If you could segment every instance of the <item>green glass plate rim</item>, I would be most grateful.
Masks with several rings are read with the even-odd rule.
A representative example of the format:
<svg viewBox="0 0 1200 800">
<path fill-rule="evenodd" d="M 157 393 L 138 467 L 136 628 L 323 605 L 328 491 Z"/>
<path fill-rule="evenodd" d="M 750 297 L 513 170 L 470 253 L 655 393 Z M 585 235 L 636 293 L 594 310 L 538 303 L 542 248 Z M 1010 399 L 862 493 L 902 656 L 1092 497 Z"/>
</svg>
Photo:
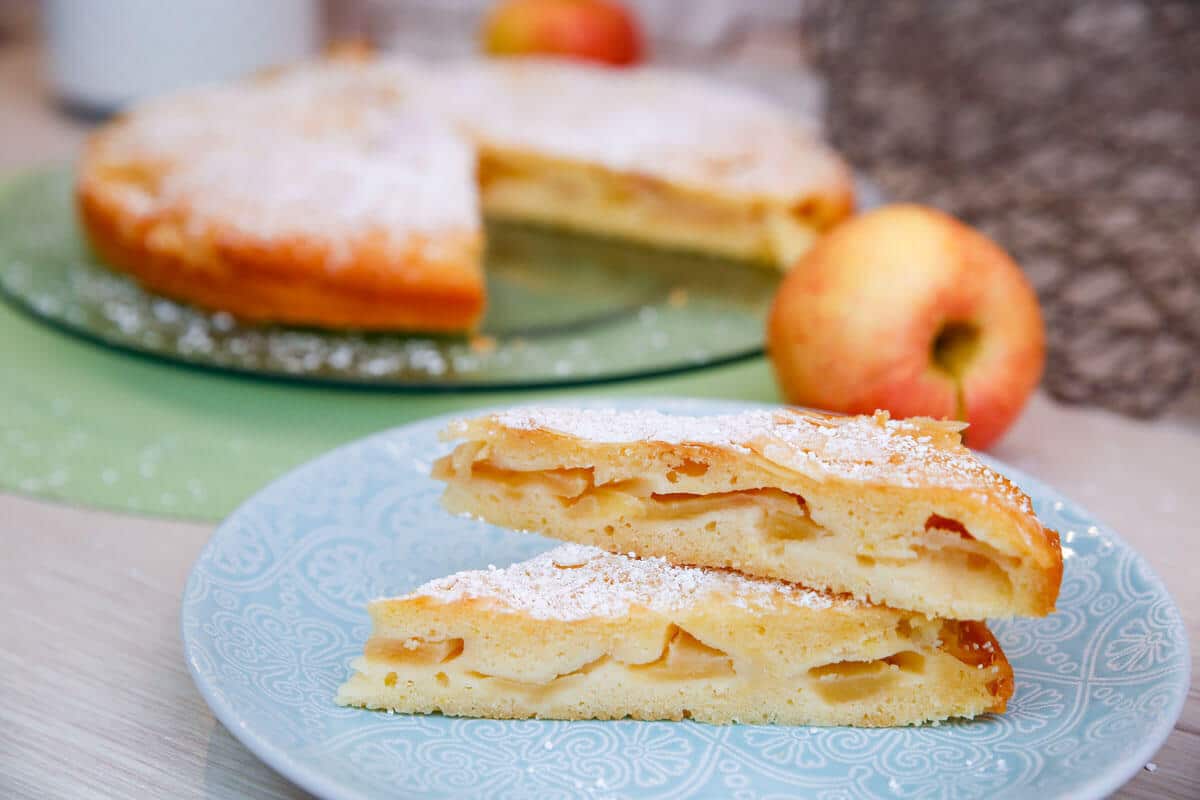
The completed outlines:
<svg viewBox="0 0 1200 800">
<path fill-rule="evenodd" d="M 460 381 L 456 382 L 421 381 L 372 381 L 287 374 L 270 370 L 256 370 L 189 359 L 116 341 L 88 329 L 40 313 L 20 296 L 11 292 L 0 281 L 0 299 L 23 316 L 49 329 L 103 350 L 134 357 L 147 362 L 198 373 L 263 383 L 321 389 L 347 390 L 366 393 L 403 395 L 468 393 L 481 394 L 496 392 L 579 388 L 685 375 L 747 362 L 766 355 L 765 341 L 759 345 L 696 362 L 684 362 L 663 367 L 615 372 L 589 377 L 566 377 L 555 380 Z M 0 174 L 0 199 L 18 190 L 22 182 L 72 168 L 74 162 L 51 162 Z"/>
<path fill-rule="evenodd" d="M 40 314 L 0 285 L 0 299 L 23 316 L 55 331 L 98 348 L 131 356 L 149 362 L 189 371 L 251 381 L 300 386 L 316 390 L 327 389 L 344 389 L 374 393 L 413 394 L 449 394 L 457 392 L 480 393 L 584 387 L 676 376 L 750 361 L 765 355 L 765 347 L 761 346 L 697 363 L 687 363 L 658 369 L 609 374 L 586 378 L 569 378 L 557 381 L 426 383 L 369 382 L 332 378 L 317 379 L 268 371 L 257 371 L 183 359 L 119 343 Z"/>
</svg>

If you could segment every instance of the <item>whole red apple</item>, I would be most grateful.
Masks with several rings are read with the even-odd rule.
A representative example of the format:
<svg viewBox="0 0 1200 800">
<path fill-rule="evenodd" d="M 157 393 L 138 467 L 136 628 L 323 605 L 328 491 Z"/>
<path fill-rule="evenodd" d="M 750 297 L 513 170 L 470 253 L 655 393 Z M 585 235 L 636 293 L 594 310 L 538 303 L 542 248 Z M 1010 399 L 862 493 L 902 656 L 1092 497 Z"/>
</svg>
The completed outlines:
<svg viewBox="0 0 1200 800">
<path fill-rule="evenodd" d="M 642 51 L 641 37 L 636 19 L 626 8 L 612 0 L 505 0 L 497 5 L 485 20 L 482 34 L 485 51 L 492 55 L 549 55 L 570 57 L 621 66 L 634 64 L 640 60 Z"/>
<path fill-rule="evenodd" d="M 846 413 L 867 413 L 886 408 L 895 418 L 919 415 L 968 421 L 965 442 L 982 449 L 996 441 L 1016 418 L 1041 377 L 1045 359 L 1044 328 L 1035 293 L 1018 266 L 998 245 L 977 231 L 939 211 L 914 205 L 893 205 L 853 218 L 819 241 L 793 268 L 779 289 L 769 317 L 767 335 L 771 359 L 786 398 L 791 403 Z"/>
</svg>

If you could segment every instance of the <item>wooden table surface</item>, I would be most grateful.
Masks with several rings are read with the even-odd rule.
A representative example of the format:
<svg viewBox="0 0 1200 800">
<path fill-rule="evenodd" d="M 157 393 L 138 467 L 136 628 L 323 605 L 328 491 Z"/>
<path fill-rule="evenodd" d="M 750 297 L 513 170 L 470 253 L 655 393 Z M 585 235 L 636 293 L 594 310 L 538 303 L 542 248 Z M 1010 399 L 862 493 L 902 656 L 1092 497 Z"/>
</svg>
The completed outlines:
<svg viewBox="0 0 1200 800">
<path fill-rule="evenodd" d="M 179 629 L 180 598 L 190 565 L 213 529 L 208 525 L 107 513 L 0 494 L 0 601 L 3 641 L 0 647 L 0 797 L 302 797 L 306 795 L 258 761 L 213 718 L 191 682 L 182 656 Z M 1040 396 L 994 454 L 1044 480 L 1085 505 L 1143 553 L 1166 582 L 1182 610 L 1193 644 L 1200 630 L 1200 544 L 1192 504 L 1200 499 L 1200 395 L 1194 394 L 1164 420 L 1143 424 L 1103 412 L 1063 408 Z M 27 45 L 0 46 L 0 170 L 71 157 L 82 133 L 53 112 L 38 84 L 35 51 Z M 1183 715 L 1150 769 L 1140 772 L 1118 795 L 1132 798 L 1200 799 L 1200 693 L 1193 684 Z M 1193 645 L 1193 674 L 1200 674 L 1200 654 Z"/>
</svg>

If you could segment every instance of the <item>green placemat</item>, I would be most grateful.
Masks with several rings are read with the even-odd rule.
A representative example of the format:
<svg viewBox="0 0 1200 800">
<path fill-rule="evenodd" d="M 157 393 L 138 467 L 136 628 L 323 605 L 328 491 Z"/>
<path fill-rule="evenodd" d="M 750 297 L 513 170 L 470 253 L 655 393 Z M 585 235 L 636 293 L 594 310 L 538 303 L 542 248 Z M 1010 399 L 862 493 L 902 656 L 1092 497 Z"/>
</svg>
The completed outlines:
<svg viewBox="0 0 1200 800">
<path fill-rule="evenodd" d="M 0 301 L 0 489 L 117 510 L 209 520 L 220 519 L 261 486 L 295 466 L 344 442 L 416 419 L 455 410 L 568 396 L 675 395 L 775 401 L 778 395 L 767 364 L 762 358 L 678 376 L 559 391 L 452 394 L 393 394 L 305 387 L 192 371 L 107 350 L 47 328 Z"/>
</svg>

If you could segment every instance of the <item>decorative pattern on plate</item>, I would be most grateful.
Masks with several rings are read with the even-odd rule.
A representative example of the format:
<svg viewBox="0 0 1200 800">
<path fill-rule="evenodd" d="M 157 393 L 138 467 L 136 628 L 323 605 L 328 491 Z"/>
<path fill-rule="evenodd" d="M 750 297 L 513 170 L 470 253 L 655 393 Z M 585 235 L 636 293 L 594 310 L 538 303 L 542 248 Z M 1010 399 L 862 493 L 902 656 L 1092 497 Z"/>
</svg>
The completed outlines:
<svg viewBox="0 0 1200 800">
<path fill-rule="evenodd" d="M 439 506 L 440 487 L 427 477 L 429 463 L 450 448 L 435 436 L 448 419 L 440 417 L 384 433 L 330 453 L 269 486 L 223 523 L 195 565 L 184 596 L 182 621 L 186 655 L 197 685 L 224 724 L 260 757 L 302 786 L 324 797 L 431 796 L 682 798 L 691 796 L 848 798 L 853 797 L 1101 797 L 1121 785 L 1155 752 L 1179 715 L 1190 677 L 1184 625 L 1165 589 L 1138 554 L 1076 506 L 1028 477 L 1002 468 L 1032 496 L 1038 515 L 1063 534 L 1066 569 L 1058 613 L 1044 619 L 1003 621 L 993 626 L 1017 672 L 1016 694 L 1006 715 L 925 728 L 875 730 L 754 726 L 716 727 L 693 723 L 498 721 L 391 715 L 336 707 L 331 698 L 368 633 L 365 598 L 403 593 L 429 579 L 456 571 L 521 560 L 552 546 L 551 541 L 448 515 Z M 607 401 L 595 405 L 652 406 L 667 413 L 731 413 L 746 405 L 692 400 Z"/>
</svg>

